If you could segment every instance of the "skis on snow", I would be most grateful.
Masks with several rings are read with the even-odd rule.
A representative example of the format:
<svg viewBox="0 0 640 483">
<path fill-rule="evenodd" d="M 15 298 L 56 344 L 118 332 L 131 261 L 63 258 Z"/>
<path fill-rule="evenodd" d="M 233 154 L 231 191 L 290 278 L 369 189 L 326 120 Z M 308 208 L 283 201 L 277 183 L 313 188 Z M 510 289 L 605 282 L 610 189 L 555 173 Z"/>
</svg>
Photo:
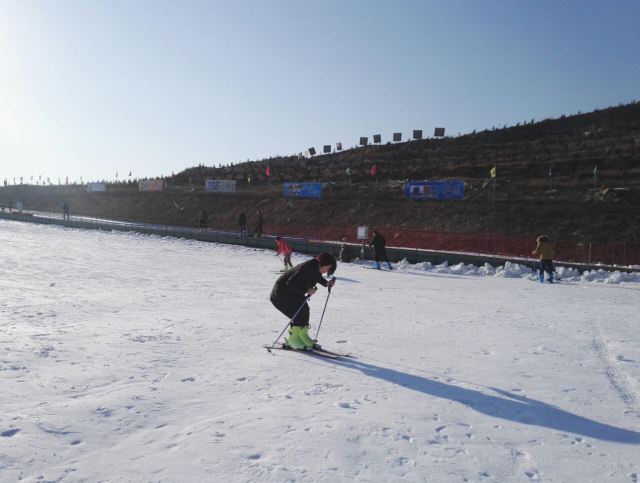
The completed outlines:
<svg viewBox="0 0 640 483">
<path fill-rule="evenodd" d="M 340 353 L 327 350 L 323 348 L 313 348 L 304 350 L 302 349 L 295 349 L 288 346 L 284 344 L 280 344 L 275 346 L 266 345 L 262 346 L 267 349 L 267 351 L 271 353 L 272 350 L 284 350 L 298 353 L 302 353 L 321 356 L 331 358 L 341 358 L 345 357 L 352 358 L 356 358 L 350 353 Z"/>
</svg>

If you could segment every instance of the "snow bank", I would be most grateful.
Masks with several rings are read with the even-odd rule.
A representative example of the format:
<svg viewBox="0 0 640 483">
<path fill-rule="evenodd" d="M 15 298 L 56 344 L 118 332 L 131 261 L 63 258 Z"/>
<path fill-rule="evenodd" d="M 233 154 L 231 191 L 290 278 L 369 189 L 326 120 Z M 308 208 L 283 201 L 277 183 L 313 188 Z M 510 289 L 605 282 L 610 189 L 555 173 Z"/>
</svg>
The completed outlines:
<svg viewBox="0 0 640 483">
<path fill-rule="evenodd" d="M 524 278 L 537 280 L 538 276 L 537 272 L 529 265 L 513 262 L 506 262 L 503 266 L 493 267 L 489 262 L 479 267 L 472 264 L 459 263 L 451 266 L 447 261 L 434 266 L 431 262 L 422 262 L 413 264 L 404 259 L 394 265 L 394 270 L 410 272 L 422 271 L 440 274 L 445 274 L 471 276 L 489 276 L 505 278 Z M 632 283 L 640 283 L 640 271 L 631 273 L 618 271 L 609 271 L 602 269 L 581 272 L 575 268 L 559 266 L 555 268 L 558 281 L 583 282 L 591 282 L 609 284 Z M 375 262 L 357 260 L 353 262 L 368 268 L 375 268 Z"/>
</svg>

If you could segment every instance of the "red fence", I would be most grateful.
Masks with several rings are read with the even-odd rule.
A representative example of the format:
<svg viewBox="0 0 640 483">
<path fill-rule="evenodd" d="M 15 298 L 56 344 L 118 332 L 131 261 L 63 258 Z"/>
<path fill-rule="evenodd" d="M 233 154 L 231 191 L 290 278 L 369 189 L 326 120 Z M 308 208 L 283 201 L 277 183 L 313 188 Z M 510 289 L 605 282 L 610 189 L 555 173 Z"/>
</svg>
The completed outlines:
<svg viewBox="0 0 640 483">
<path fill-rule="evenodd" d="M 537 235 L 526 237 L 518 237 L 492 233 L 455 234 L 451 233 L 401 229 L 390 227 L 376 227 L 385 238 L 389 247 L 398 247 L 446 251 L 463 252 L 531 258 L 531 253 L 536 245 L 535 239 Z M 612 243 L 598 243 L 558 240 L 555 247 L 555 260 L 579 263 L 600 263 L 610 265 L 640 265 L 640 243 L 623 241 Z M 314 239 L 339 241 L 345 238 L 347 242 L 357 243 L 356 234 L 356 226 L 333 226 L 299 225 L 295 227 L 285 227 L 267 226 L 267 233 Z"/>
</svg>

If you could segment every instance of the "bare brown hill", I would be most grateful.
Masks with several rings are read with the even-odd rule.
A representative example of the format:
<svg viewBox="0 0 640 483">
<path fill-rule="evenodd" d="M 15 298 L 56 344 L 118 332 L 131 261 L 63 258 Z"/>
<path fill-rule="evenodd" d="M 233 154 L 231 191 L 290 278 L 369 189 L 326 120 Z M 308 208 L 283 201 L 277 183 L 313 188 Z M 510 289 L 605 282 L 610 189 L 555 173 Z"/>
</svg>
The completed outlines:
<svg viewBox="0 0 640 483">
<path fill-rule="evenodd" d="M 188 169 L 167 180 L 167 190 L 159 193 L 138 192 L 136 186 L 110 185 L 105 193 L 87 193 L 79 186 L 11 186 L 0 189 L 0 203 L 5 204 L 20 199 L 26 208 L 60 212 L 63 201 L 68 201 L 74 214 L 173 224 L 196 225 L 201 209 L 209 211 L 209 226 L 235 228 L 238 214 L 242 211 L 248 213 L 250 225 L 258 207 L 263 211 L 266 225 L 274 227 L 313 225 L 340 226 L 358 224 L 465 233 L 496 232 L 507 235 L 534 235 L 545 232 L 559 238 L 582 241 L 640 241 L 640 104 L 635 103 L 584 114 L 460 136 L 364 147 L 312 158 L 280 157 L 220 167 L 197 167 Z M 464 201 L 418 202 L 405 199 L 401 186 L 405 179 L 463 179 L 466 184 Z M 322 200 L 283 199 L 280 184 L 285 181 L 315 181 L 326 183 Z M 203 188 L 205 179 L 236 179 L 238 192 L 230 194 L 206 193 Z M 494 165 L 497 169 L 495 201 L 489 171 Z M 378 169 L 376 180 L 369 173 L 374 163 Z M 272 174 L 269 180 L 264 173 L 268 165 Z M 598 166 L 595 192 L 593 170 Z M 344 172 L 349 167 L 351 179 Z"/>
</svg>

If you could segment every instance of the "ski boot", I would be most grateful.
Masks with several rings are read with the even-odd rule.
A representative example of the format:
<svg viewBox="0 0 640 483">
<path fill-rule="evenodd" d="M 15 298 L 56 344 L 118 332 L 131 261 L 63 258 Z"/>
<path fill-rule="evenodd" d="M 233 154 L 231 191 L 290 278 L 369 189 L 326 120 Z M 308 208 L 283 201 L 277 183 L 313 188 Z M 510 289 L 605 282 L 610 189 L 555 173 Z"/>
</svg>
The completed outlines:
<svg viewBox="0 0 640 483">
<path fill-rule="evenodd" d="M 305 346 L 305 349 L 310 349 L 315 348 L 316 344 L 314 340 L 311 339 L 308 333 L 309 326 L 307 325 L 303 327 L 300 327 L 300 331 L 298 334 L 298 336 Z"/>
<path fill-rule="evenodd" d="M 381 270 L 381 268 L 380 263 L 376 261 L 376 269 Z"/>
<path fill-rule="evenodd" d="M 304 350 L 310 349 L 316 346 L 315 342 L 308 336 L 308 331 L 309 325 L 303 327 L 297 326 L 292 326 L 289 331 L 289 336 L 285 340 L 286 345 L 293 349 Z"/>
<path fill-rule="evenodd" d="M 387 262 L 387 265 L 389 270 L 393 270 L 393 268 L 390 262 Z"/>
<path fill-rule="evenodd" d="M 548 282 L 550 283 L 554 283 L 554 276 L 553 272 L 549 274 L 549 277 Z"/>
<path fill-rule="evenodd" d="M 300 332 L 302 328 L 297 326 L 292 326 L 289 331 L 289 335 L 285 338 L 285 342 L 284 347 L 299 350 L 303 350 L 306 348 L 306 344 L 301 340 L 300 336 Z"/>
<path fill-rule="evenodd" d="M 544 283 L 544 272 L 541 272 L 540 275 L 540 283 Z"/>
</svg>

